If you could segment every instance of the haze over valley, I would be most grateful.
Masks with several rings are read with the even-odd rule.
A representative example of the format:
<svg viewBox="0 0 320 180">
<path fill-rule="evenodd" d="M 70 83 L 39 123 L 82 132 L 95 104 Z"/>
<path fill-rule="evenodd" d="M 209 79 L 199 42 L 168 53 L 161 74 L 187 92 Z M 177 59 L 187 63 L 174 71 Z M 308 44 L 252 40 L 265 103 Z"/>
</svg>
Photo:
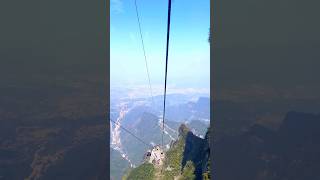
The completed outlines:
<svg viewBox="0 0 320 180">
<path fill-rule="evenodd" d="M 153 99 L 150 95 L 149 89 L 144 90 L 141 85 L 140 88 L 111 88 L 111 105 L 110 118 L 117 123 L 110 122 L 110 144 L 111 150 L 110 157 L 121 166 L 111 163 L 111 178 L 116 179 L 121 178 L 128 169 L 139 166 L 143 161 L 143 157 L 146 152 L 150 148 L 141 142 L 124 130 L 120 128 L 119 124 L 140 138 L 151 146 L 161 144 L 162 126 L 163 97 L 161 94 L 161 89 L 155 89 Z M 164 135 L 164 140 L 165 148 L 169 150 L 170 143 L 178 138 L 178 129 L 181 124 L 186 124 L 195 135 L 203 139 L 210 124 L 210 102 L 208 90 L 199 88 L 172 88 L 167 95 L 167 102 Z"/>
</svg>

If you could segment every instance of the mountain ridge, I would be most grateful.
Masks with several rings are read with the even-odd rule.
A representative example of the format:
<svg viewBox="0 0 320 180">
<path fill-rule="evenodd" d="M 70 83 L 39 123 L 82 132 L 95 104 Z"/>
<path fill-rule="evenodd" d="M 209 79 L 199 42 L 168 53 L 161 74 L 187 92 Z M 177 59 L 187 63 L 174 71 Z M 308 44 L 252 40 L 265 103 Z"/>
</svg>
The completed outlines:
<svg viewBox="0 0 320 180">
<path fill-rule="evenodd" d="M 136 168 L 132 169 L 129 173 L 124 176 L 124 179 L 128 180 L 135 179 L 137 176 L 141 179 L 147 178 L 156 179 L 194 179 L 205 179 L 205 177 L 210 180 L 209 160 L 210 155 L 210 151 L 209 140 L 210 142 L 209 130 L 206 134 L 205 138 L 203 139 L 194 135 L 191 131 L 185 124 L 181 124 L 178 130 L 179 134 L 178 139 L 170 143 L 170 148 L 165 154 L 164 164 L 161 169 L 158 168 L 150 163 L 146 162 Z"/>
</svg>

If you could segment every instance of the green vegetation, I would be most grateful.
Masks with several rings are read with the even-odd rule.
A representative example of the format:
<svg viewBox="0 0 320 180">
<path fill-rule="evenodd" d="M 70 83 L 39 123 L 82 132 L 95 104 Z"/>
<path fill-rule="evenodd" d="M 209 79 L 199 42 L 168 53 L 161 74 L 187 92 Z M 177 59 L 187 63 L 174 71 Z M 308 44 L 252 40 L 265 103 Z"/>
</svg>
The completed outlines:
<svg viewBox="0 0 320 180">
<path fill-rule="evenodd" d="M 144 163 L 138 167 L 131 170 L 131 171 L 128 175 L 123 177 L 124 180 L 150 180 L 154 179 L 154 176 L 155 170 L 153 165 L 149 163 Z"/>
<path fill-rule="evenodd" d="M 110 177 L 113 179 L 120 179 L 121 177 L 125 172 L 125 170 L 129 168 L 130 167 L 128 162 L 122 158 L 120 153 L 119 152 L 114 150 L 110 148 L 110 157 L 111 161 L 113 164 L 114 165 L 110 167 Z"/>
<path fill-rule="evenodd" d="M 211 169 L 210 165 L 211 167 L 210 154 L 210 135 L 211 127 L 209 127 L 206 134 L 205 138 L 207 142 L 208 147 L 206 148 L 209 148 L 209 156 L 207 162 L 207 166 L 205 172 L 201 175 L 203 176 L 203 180 L 210 180 L 211 178 L 210 167 Z"/>
<path fill-rule="evenodd" d="M 206 134 L 205 140 L 191 134 L 188 128 L 183 123 L 179 129 L 179 139 L 172 143 L 170 149 L 165 153 L 166 155 L 163 166 L 160 173 L 160 168 L 155 168 L 151 163 L 145 163 L 138 167 L 133 169 L 124 176 L 122 180 L 138 180 L 151 179 L 172 180 L 176 178 L 180 180 L 192 180 L 197 178 L 201 178 L 207 180 L 211 178 L 210 171 L 210 158 L 209 160 L 210 152 L 209 141 L 210 139 L 209 134 L 210 128 Z M 187 160 L 184 165 L 183 159 Z"/>
<path fill-rule="evenodd" d="M 166 153 L 166 158 L 164 162 L 164 166 L 166 169 L 164 173 L 165 179 L 173 179 L 175 175 L 176 176 L 180 175 L 180 174 L 182 167 L 182 161 L 185 142 L 183 139 L 179 139 L 179 140 L 175 142 L 174 146 Z"/>
<path fill-rule="evenodd" d="M 182 178 L 179 179 L 188 180 L 193 180 L 195 179 L 195 175 L 194 173 L 195 169 L 194 165 L 192 161 L 187 161 L 187 162 L 183 169 Z"/>
<path fill-rule="evenodd" d="M 207 170 L 203 173 L 203 180 L 210 180 L 211 179 L 210 168 L 210 157 L 208 160 Z"/>
</svg>

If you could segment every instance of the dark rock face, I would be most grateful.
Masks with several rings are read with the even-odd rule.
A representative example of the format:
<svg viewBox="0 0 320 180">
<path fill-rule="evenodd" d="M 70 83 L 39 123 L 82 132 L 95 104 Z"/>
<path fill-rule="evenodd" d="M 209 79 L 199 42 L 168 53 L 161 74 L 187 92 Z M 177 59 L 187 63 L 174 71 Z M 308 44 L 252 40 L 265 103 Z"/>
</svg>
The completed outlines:
<svg viewBox="0 0 320 180">
<path fill-rule="evenodd" d="M 216 142 L 214 151 L 215 173 L 217 179 L 228 180 L 237 179 L 242 180 L 280 180 L 289 179 L 294 180 L 309 179 L 314 180 L 320 178 L 320 127 L 320 116 L 318 115 L 294 112 L 289 112 L 286 116 L 281 126 L 277 131 L 273 131 L 258 125 L 254 125 L 246 132 L 241 135 L 225 137 Z"/>
<path fill-rule="evenodd" d="M 204 139 L 194 135 L 185 124 L 182 124 L 179 128 L 179 136 L 185 141 L 184 152 L 183 150 L 182 166 L 180 167 L 184 167 L 186 165 L 187 161 L 191 161 L 194 163 L 195 167 L 195 171 L 194 173 L 196 177 L 196 179 L 202 179 L 202 175 L 206 170 L 206 168 L 208 164 L 210 153 L 210 149 L 208 141 L 208 136 Z"/>
<path fill-rule="evenodd" d="M 186 137 L 182 163 L 182 167 L 184 167 L 185 166 L 187 161 L 191 160 L 195 165 L 195 170 L 194 174 L 196 175 L 196 179 L 202 179 L 202 174 L 204 171 L 203 167 L 207 164 L 208 158 L 207 153 L 208 155 L 208 149 L 205 148 L 207 141 L 196 136 L 189 132 Z"/>
</svg>

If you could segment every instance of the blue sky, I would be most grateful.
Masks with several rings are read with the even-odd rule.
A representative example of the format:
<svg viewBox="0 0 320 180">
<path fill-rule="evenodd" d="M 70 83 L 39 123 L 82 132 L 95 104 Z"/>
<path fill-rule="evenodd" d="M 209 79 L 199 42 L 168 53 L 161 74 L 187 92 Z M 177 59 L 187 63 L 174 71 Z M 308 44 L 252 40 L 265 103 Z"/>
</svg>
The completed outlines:
<svg viewBox="0 0 320 180">
<path fill-rule="evenodd" d="M 168 74 L 168 84 L 174 86 L 200 88 L 209 88 L 210 74 L 210 50 L 208 40 L 208 36 L 210 24 L 210 0 L 173 0 L 172 7 L 169 55 Z M 134 0 L 110 0 L 110 75 L 111 86 L 116 85 L 123 86 L 129 84 L 147 84 L 148 82 L 138 25 L 135 12 Z M 144 40 L 146 53 L 150 74 L 151 84 L 156 86 L 164 83 L 165 58 L 167 17 L 167 10 L 168 2 L 157 0 L 137 0 L 138 10 L 139 10 L 141 26 Z"/>
</svg>

